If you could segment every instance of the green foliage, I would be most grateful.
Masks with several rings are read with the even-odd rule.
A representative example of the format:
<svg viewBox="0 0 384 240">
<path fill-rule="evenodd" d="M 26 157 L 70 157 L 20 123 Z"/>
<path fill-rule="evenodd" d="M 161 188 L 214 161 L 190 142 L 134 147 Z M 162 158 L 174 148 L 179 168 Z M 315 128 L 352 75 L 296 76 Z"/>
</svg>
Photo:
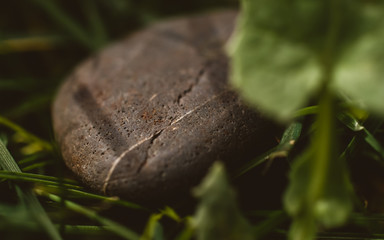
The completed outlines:
<svg viewBox="0 0 384 240">
<path fill-rule="evenodd" d="M 332 75 L 332 91 L 340 93 L 358 103 L 363 107 L 384 114 L 383 101 L 379 101 L 383 91 L 383 85 L 381 80 L 383 55 L 381 48 L 383 40 L 383 28 L 384 24 L 381 14 L 383 10 L 382 4 L 373 2 L 339 0 L 335 1 L 308 1 L 302 0 L 288 1 L 284 0 L 271 2 L 262 0 L 254 1 L 243 0 L 243 12 L 235 34 L 229 46 L 229 52 L 232 57 L 233 75 L 233 83 L 247 100 L 278 119 L 283 120 L 292 119 L 295 111 L 305 106 L 315 93 L 320 91 L 329 74 L 334 74 L 327 71 L 335 68 L 334 78 Z"/>
<path fill-rule="evenodd" d="M 338 66 L 335 71 L 335 81 L 332 87 L 343 94 L 355 104 L 372 112 L 384 116 L 384 101 L 381 100 L 383 96 L 384 88 L 384 82 L 382 79 L 384 72 L 383 68 L 384 60 L 384 51 L 382 47 L 384 43 L 384 21 L 382 14 L 384 10 L 384 6 L 377 4 L 372 4 L 372 6 L 362 6 L 361 10 L 363 14 L 362 20 L 365 25 L 363 30 L 354 43 L 350 45 L 345 53 L 342 57 Z"/>
<path fill-rule="evenodd" d="M 355 132 L 364 131 L 364 141 L 383 157 L 381 144 L 352 116 L 352 112 L 343 111 L 339 102 L 346 101 L 350 106 L 362 108 L 383 116 L 384 112 L 383 96 L 384 86 L 382 65 L 384 57 L 382 46 L 384 39 L 383 3 L 375 1 L 322 0 L 309 1 L 305 0 L 296 0 L 292 1 L 242 0 L 242 13 L 235 33 L 227 49 L 232 58 L 232 83 L 247 101 L 278 121 L 286 121 L 310 113 L 316 113 L 316 119 L 313 125 L 311 143 L 295 160 L 290 175 L 290 183 L 284 198 L 284 204 L 287 211 L 294 219 L 290 232 L 290 239 L 301 240 L 314 238 L 319 225 L 329 228 L 342 226 L 348 220 L 353 207 L 353 194 L 346 163 L 353 144 L 348 145 L 347 149 L 339 156 L 339 139 L 336 118 L 340 119 L 348 128 Z M 313 100 L 320 102 L 318 106 L 299 110 Z"/>
<path fill-rule="evenodd" d="M 197 240 L 204 240 L 221 239 L 234 240 L 240 239 L 249 240 L 253 239 L 251 228 L 249 224 L 241 214 L 236 204 L 235 195 L 234 191 L 230 187 L 222 163 L 215 163 L 212 168 L 199 187 L 194 190 L 194 195 L 200 198 L 200 203 L 195 214 L 194 223 L 196 229 Z"/>
</svg>

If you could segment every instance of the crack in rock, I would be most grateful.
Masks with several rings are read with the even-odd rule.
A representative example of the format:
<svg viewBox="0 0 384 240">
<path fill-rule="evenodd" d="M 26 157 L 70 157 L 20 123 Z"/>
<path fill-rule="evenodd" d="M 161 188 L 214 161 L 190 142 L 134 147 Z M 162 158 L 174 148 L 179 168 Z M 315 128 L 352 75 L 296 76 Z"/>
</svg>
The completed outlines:
<svg viewBox="0 0 384 240">
<path fill-rule="evenodd" d="M 137 170 L 137 173 L 140 173 L 142 169 L 147 163 L 148 158 L 149 154 L 149 152 L 151 148 L 152 147 L 154 142 L 168 126 L 164 128 L 155 133 L 150 140 L 149 147 L 148 145 L 147 151 L 145 156 L 145 160 L 141 163 Z"/>
<path fill-rule="evenodd" d="M 177 99 L 177 103 L 180 107 L 181 103 L 181 100 L 191 92 L 192 92 L 194 88 L 198 85 L 201 79 L 205 72 L 205 68 L 207 67 L 203 67 L 199 72 L 196 78 L 195 77 L 195 82 L 189 86 L 189 88 L 185 90 L 180 94 L 179 94 Z"/>
<path fill-rule="evenodd" d="M 107 192 L 107 189 L 111 178 L 117 166 L 120 162 L 126 155 L 137 147 L 141 145 L 145 142 L 149 140 L 150 142 L 149 146 L 147 149 L 145 160 L 139 167 L 137 171 L 138 174 L 146 164 L 148 160 L 148 154 L 150 150 L 151 147 L 156 139 L 160 136 L 162 132 L 170 127 L 175 124 L 179 122 L 183 119 L 188 116 L 215 99 L 227 93 L 228 93 L 229 90 L 225 90 L 216 95 L 213 96 L 209 99 L 195 108 L 189 111 L 175 120 L 173 121 L 167 126 L 160 130 L 159 130 L 150 136 L 143 139 L 139 141 L 127 149 L 127 150 L 120 154 L 120 156 L 115 159 L 109 170 L 106 178 L 104 182 L 103 189 L 104 194 L 108 193 Z"/>
</svg>

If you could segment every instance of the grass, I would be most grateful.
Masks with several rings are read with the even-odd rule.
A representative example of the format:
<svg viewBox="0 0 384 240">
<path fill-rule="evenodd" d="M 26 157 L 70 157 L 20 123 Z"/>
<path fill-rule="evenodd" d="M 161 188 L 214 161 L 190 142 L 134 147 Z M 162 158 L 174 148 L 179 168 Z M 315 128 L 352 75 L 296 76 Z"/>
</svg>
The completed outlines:
<svg viewBox="0 0 384 240">
<path fill-rule="evenodd" d="M 0 239 L 172 239 L 185 240 L 203 236 L 202 230 L 196 227 L 195 208 L 181 206 L 163 206 L 159 208 L 152 208 L 113 197 L 102 196 L 92 192 L 76 180 L 63 164 L 52 133 L 50 114 L 50 107 L 57 89 L 65 78 L 78 63 L 110 42 L 163 17 L 202 11 L 218 7 L 236 6 L 236 1 L 202 0 L 184 2 L 174 0 L 144 1 L 114 0 L 107 1 L 97 0 L 68 1 L 62 0 L 33 0 L 29 1 L 18 0 L 5 2 L 0 10 L 0 189 Z M 230 182 L 238 193 L 238 201 L 230 204 L 241 206 L 238 214 L 244 217 L 250 226 L 249 232 L 256 239 L 286 239 L 290 219 L 282 209 L 281 202 L 282 189 L 270 189 L 274 181 L 284 186 L 292 157 L 307 141 L 312 115 L 317 113 L 317 105 L 297 112 L 298 121 L 288 127 L 274 148 L 238 169 Z M 357 189 L 355 213 L 346 227 L 332 231 L 323 231 L 318 234 L 318 239 L 384 239 L 382 224 L 384 220 L 384 209 L 376 199 L 384 200 L 379 186 L 384 186 L 383 168 L 384 150 L 381 144 L 384 140 L 382 119 L 370 118 L 363 123 L 356 117 L 340 112 L 337 128 L 344 132 L 342 145 L 350 159 L 351 175 Z M 257 184 L 249 181 L 248 176 L 264 172 L 265 176 L 259 176 Z M 229 214 L 224 207 L 219 213 Z M 246 181 L 246 188 L 238 187 Z M 226 226 L 223 231 L 229 231 L 231 227 Z M 200 199 L 201 210 L 204 200 Z"/>
</svg>

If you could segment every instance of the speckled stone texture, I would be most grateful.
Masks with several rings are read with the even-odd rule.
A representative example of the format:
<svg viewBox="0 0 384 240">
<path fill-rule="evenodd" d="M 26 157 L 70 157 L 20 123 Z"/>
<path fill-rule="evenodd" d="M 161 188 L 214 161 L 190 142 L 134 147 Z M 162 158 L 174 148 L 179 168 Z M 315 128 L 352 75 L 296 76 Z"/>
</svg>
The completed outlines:
<svg viewBox="0 0 384 240">
<path fill-rule="evenodd" d="M 203 15 L 170 20 L 156 24 L 125 39 L 105 49 L 79 66 L 60 88 L 53 109 L 54 130 L 67 166 L 87 185 L 97 191 L 135 201 L 148 202 L 188 195 L 191 187 L 198 183 L 212 163 L 217 160 L 224 161 L 232 169 L 264 151 L 275 142 L 274 137 L 269 131 L 272 127 L 271 123 L 261 117 L 260 114 L 247 108 L 227 84 L 228 72 L 228 60 L 223 49 L 234 27 L 236 11 L 221 11 Z"/>
</svg>

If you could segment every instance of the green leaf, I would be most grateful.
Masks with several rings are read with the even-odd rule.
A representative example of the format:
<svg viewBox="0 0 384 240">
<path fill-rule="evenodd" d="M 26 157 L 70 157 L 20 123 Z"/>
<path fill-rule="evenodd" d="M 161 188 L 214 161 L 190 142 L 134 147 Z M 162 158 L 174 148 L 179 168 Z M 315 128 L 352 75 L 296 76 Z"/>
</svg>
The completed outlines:
<svg viewBox="0 0 384 240">
<path fill-rule="evenodd" d="M 237 27 L 228 47 L 228 51 L 232 61 L 232 83 L 247 101 L 278 120 L 285 120 L 293 118 L 296 110 L 305 106 L 308 102 L 321 88 L 325 83 L 333 81 L 333 69 L 339 61 L 344 52 L 351 52 L 353 64 L 348 64 L 344 71 L 337 72 L 337 76 L 342 75 L 342 79 L 346 79 L 351 75 L 358 76 L 347 69 L 353 68 L 360 63 L 361 55 L 357 55 L 349 46 L 356 42 L 357 37 L 365 33 L 360 30 L 372 22 L 366 21 L 359 9 L 376 4 L 358 1 L 338 0 L 309 1 L 305 0 L 282 0 L 278 1 L 256 0 L 242 0 L 242 13 L 238 22 Z M 344 90 L 344 86 L 349 84 L 347 79 L 335 88 L 337 92 Z M 346 61 L 351 57 L 347 56 L 341 60 Z M 353 88 L 358 89 L 354 83 Z M 383 105 L 381 100 L 379 108 Z M 382 53 L 377 53 L 380 57 Z M 363 84 L 360 79 L 359 84 Z"/>
<path fill-rule="evenodd" d="M 384 41 L 384 19 L 382 14 L 384 10 L 383 4 L 367 4 L 361 8 L 362 16 L 360 21 L 364 23 L 359 37 L 348 49 L 343 55 L 335 72 L 335 81 L 333 85 L 334 90 L 339 92 L 359 106 L 384 116 L 384 103 L 383 99 L 384 85 L 383 77 L 384 75 L 384 51 L 383 47 Z"/>
<path fill-rule="evenodd" d="M 324 38 L 324 22 L 326 7 L 325 1 L 314 1 L 298 0 L 290 1 L 242 0 L 242 13 L 234 35 L 228 47 L 228 51 L 232 61 L 232 83 L 246 100 L 278 120 L 286 120 L 292 118 L 296 110 L 304 106 L 312 95 L 320 88 L 322 74 L 315 48 Z"/>
<path fill-rule="evenodd" d="M 200 202 L 193 220 L 194 225 L 196 229 L 196 235 L 198 240 L 208 240 L 217 239 L 236 240 L 240 239 L 245 240 L 253 239 L 252 230 L 248 222 L 241 214 L 236 204 L 235 195 L 234 191 L 229 185 L 227 177 L 225 173 L 224 166 L 220 163 L 216 162 L 201 184 L 194 191 L 194 195 L 200 199 Z"/>
<path fill-rule="evenodd" d="M 232 83 L 239 91 L 245 99 L 265 112 L 280 120 L 286 120 L 292 117 L 296 110 L 304 106 L 308 100 L 320 86 L 321 81 L 321 73 L 318 67 L 316 58 L 309 49 L 302 45 L 286 41 L 273 34 L 256 29 L 245 29 L 251 26 L 244 26 L 244 30 L 238 33 L 232 41 L 229 52 L 232 57 Z"/>
</svg>

